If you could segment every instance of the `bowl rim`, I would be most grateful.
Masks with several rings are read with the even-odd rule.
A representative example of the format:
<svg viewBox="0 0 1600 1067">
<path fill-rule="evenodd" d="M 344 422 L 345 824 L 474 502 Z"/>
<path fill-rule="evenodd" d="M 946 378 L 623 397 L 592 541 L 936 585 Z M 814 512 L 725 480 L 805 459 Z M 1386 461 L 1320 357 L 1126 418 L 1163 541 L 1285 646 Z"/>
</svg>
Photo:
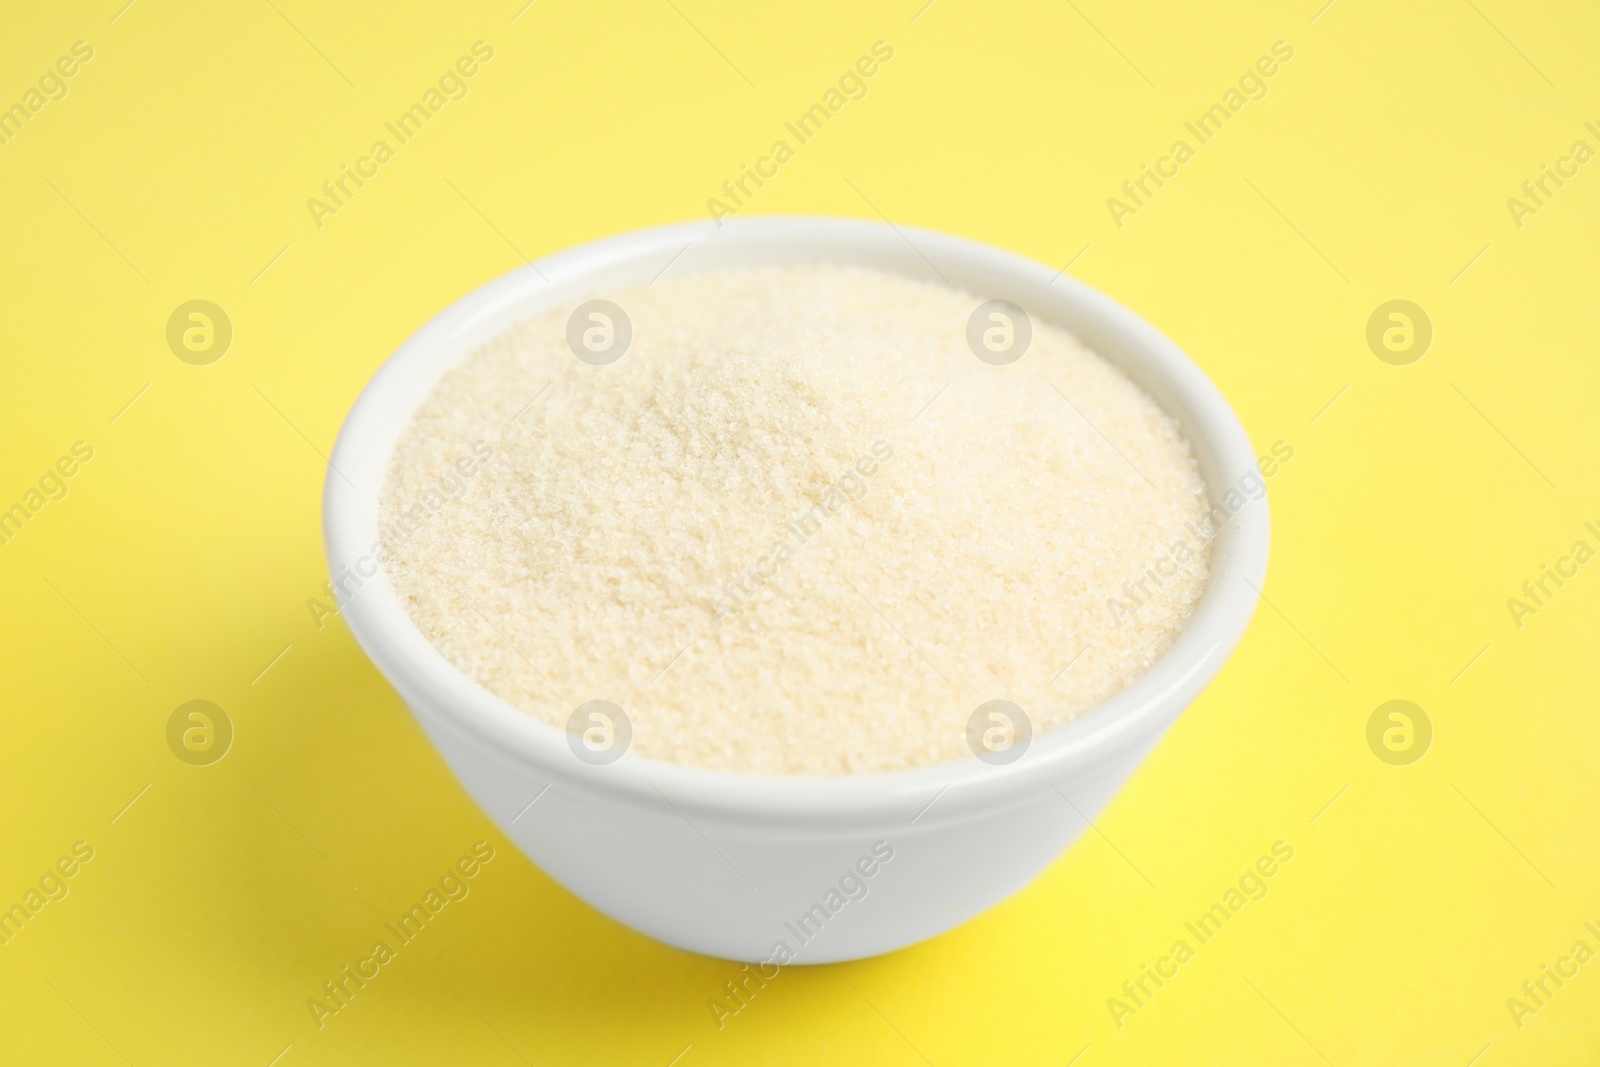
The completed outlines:
<svg viewBox="0 0 1600 1067">
<path fill-rule="evenodd" d="M 1265 497 L 1241 508 L 1215 531 L 1210 578 L 1199 603 L 1174 644 L 1128 687 L 1073 720 L 1035 737 L 1020 760 L 998 767 L 972 757 L 908 770 L 828 777 L 756 775 L 671 764 L 628 754 L 610 765 L 595 767 L 573 757 L 563 731 L 517 709 L 453 666 L 414 625 L 373 554 L 378 540 L 377 502 L 393 447 L 419 404 L 446 370 L 511 323 L 574 296 L 617 287 L 594 279 L 605 270 L 645 270 L 669 259 L 663 274 L 693 247 L 763 262 L 903 262 L 903 273 L 929 277 L 917 260 L 942 276 L 934 261 L 984 286 L 964 285 L 990 297 L 1026 294 L 1028 312 L 1079 335 L 1098 334 L 1097 352 L 1135 377 L 1182 424 L 1198 459 L 1211 501 L 1258 461 L 1248 436 L 1226 399 L 1199 367 L 1153 325 L 1089 285 L 1034 260 L 962 237 L 892 223 L 818 216 L 776 215 L 670 224 L 605 237 L 531 262 L 472 290 L 426 322 L 381 365 L 350 408 L 331 455 L 324 491 L 324 536 L 330 575 L 341 585 L 353 574 L 361 579 L 339 610 L 357 641 L 419 719 L 465 739 L 536 782 L 560 783 L 600 803 L 659 806 L 662 800 L 715 821 L 813 829 L 920 821 L 947 822 L 1011 804 L 1072 775 L 1092 771 L 1110 757 L 1154 742 L 1215 676 L 1240 640 L 1256 608 L 1268 557 L 1269 515 Z"/>
</svg>

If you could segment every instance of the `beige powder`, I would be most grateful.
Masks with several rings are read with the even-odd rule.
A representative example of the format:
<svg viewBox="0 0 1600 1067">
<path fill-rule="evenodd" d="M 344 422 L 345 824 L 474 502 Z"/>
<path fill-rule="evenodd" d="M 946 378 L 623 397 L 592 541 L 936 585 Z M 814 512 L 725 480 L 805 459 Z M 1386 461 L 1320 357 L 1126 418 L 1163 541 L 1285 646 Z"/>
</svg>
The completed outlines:
<svg viewBox="0 0 1600 1067">
<path fill-rule="evenodd" d="M 587 700 L 608 699 L 627 711 L 635 755 L 701 767 L 773 775 L 831 775 L 891 771 L 967 757 L 966 721 L 980 703 L 1004 698 L 1025 708 L 1036 734 L 1070 720 L 1127 686 L 1170 646 L 1206 584 L 1205 492 L 1193 455 L 1174 422 L 1121 373 L 1064 332 L 1035 321 L 1026 355 L 1006 367 L 981 362 L 967 345 L 967 321 L 982 299 L 952 288 L 864 270 L 820 265 L 701 274 L 608 295 L 632 320 L 632 341 L 621 361 L 597 367 L 576 359 L 566 340 L 570 304 L 531 318 L 467 358 L 439 382 L 396 447 L 382 501 L 388 572 L 416 626 L 452 663 L 515 706 L 558 728 Z"/>
</svg>

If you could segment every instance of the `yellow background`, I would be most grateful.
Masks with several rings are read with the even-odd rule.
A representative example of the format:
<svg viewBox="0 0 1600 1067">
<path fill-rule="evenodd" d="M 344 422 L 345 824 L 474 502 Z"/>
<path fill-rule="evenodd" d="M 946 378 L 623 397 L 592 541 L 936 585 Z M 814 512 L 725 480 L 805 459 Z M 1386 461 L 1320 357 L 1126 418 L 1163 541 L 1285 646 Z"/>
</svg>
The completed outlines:
<svg viewBox="0 0 1600 1067">
<path fill-rule="evenodd" d="M 96 856 L 0 955 L 0 1061 L 100 1064 L 537 1063 L 1017 1063 L 1557 1064 L 1600 1063 L 1600 962 L 1591 962 L 1519 1029 L 1505 1002 L 1600 920 L 1598 665 L 1600 563 L 1590 563 L 1519 630 L 1505 602 L 1600 520 L 1593 315 L 1600 163 L 1591 163 L 1519 229 L 1505 202 L 1600 120 L 1600 13 L 1586 4 L 1451 0 L 1128 7 L 1099 0 L 1002 6 L 959 0 L 752 6 L 702 0 L 391 5 L 112 0 L 10 7 L 0 39 L 0 104 L 10 104 L 80 38 L 96 55 L 0 153 L 0 507 L 10 507 L 80 438 L 96 455 L 0 554 L 0 904 L 19 899 L 76 840 Z M 1288 441 L 1296 455 L 1271 481 L 1274 543 L 1267 597 L 1237 655 L 1088 834 L 1027 890 L 959 930 L 883 959 L 787 971 L 719 1031 L 705 1003 L 737 969 L 660 946 L 595 914 L 522 859 L 473 806 L 338 619 L 317 630 L 305 605 L 325 579 L 318 524 L 324 457 L 356 392 L 393 349 L 438 309 L 522 262 L 603 235 L 706 214 L 706 201 L 881 38 L 896 55 L 746 209 L 877 217 L 976 237 L 1070 271 L 1145 315 L 1195 357 L 1229 397 L 1260 449 Z M 305 1002 L 480 838 L 500 854 L 424 935 L 320 1032 Z M 1105 1003 L 1278 839 L 1296 854 L 1249 907 L 1120 1030 Z M 1279 39 L 1295 57 L 1145 208 L 1117 228 L 1105 203 Z M 480 38 L 495 58 L 321 230 L 305 203 Z M 163 335 L 172 309 L 198 297 L 225 307 L 236 333 L 225 359 L 199 368 L 176 360 Z M 224 707 L 237 733 L 221 763 L 189 767 L 166 747 L 167 716 L 196 697 Z M 1436 337 L 1420 363 L 1390 367 L 1366 348 L 1368 314 L 1395 297 L 1424 307 Z M 1423 706 L 1436 734 L 1420 763 L 1389 767 L 1366 747 L 1367 716 L 1395 697 Z"/>
</svg>

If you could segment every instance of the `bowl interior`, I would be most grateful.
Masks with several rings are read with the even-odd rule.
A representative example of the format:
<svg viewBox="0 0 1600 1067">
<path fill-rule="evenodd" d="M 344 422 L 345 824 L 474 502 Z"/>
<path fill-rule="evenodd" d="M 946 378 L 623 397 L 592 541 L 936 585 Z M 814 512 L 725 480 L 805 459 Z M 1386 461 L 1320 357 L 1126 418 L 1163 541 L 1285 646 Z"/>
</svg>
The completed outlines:
<svg viewBox="0 0 1600 1067">
<path fill-rule="evenodd" d="M 999 768 L 971 759 L 908 771 L 834 778 L 778 778 L 733 774 L 662 764 L 629 755 L 599 770 L 571 758 L 562 732 L 513 708 L 458 671 L 415 629 L 374 557 L 379 494 L 392 450 L 417 408 L 446 371 L 512 323 L 546 308 L 668 276 L 722 268 L 824 262 L 868 267 L 964 288 L 983 298 L 1007 298 L 1043 320 L 1064 328 L 1123 370 L 1179 422 L 1191 443 L 1214 505 L 1257 463 L 1249 440 L 1228 404 L 1197 366 L 1154 327 L 1102 294 L 1042 264 L 962 238 L 879 223 L 807 217 L 769 217 L 667 226 L 609 238 L 549 257 L 486 284 L 432 319 L 390 358 L 359 397 L 337 441 L 325 494 L 325 532 L 332 576 L 353 572 L 363 580 L 342 611 L 359 642 L 419 714 L 434 714 L 522 767 L 601 793 L 650 799 L 660 784 L 669 783 L 686 805 L 704 812 L 763 809 L 770 814 L 864 814 L 867 809 L 903 810 L 907 799 L 948 788 L 951 813 L 965 805 L 1003 802 L 1008 794 L 1093 766 L 1097 753 L 1145 742 L 1163 730 L 1213 676 L 1242 635 L 1255 606 L 1266 565 L 1268 524 L 1265 500 L 1243 508 L 1219 529 L 1212 547 L 1212 578 L 1174 647 L 1128 688 L 1076 720 L 1035 738 L 1024 758 Z"/>
</svg>

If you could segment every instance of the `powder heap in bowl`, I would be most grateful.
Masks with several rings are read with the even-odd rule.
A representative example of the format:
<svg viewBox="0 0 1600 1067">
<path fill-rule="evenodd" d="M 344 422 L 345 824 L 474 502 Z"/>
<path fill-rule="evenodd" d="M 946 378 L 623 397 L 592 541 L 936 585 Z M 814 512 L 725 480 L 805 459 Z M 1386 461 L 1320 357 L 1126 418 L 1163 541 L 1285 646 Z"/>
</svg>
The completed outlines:
<svg viewBox="0 0 1600 1067">
<path fill-rule="evenodd" d="M 1126 687 L 1173 643 L 1207 579 L 1206 494 L 1194 457 L 1174 421 L 1122 373 L 1063 331 L 1034 319 L 1022 358 L 1001 365 L 1008 344 L 1021 351 L 1017 323 L 974 313 L 985 300 L 954 288 L 864 269 L 811 265 L 706 273 L 604 295 L 611 304 L 565 304 L 528 319 L 466 357 L 440 380 L 396 445 L 380 504 L 388 576 L 415 625 L 451 663 L 512 705 L 562 730 L 580 704 L 603 699 L 625 710 L 634 755 L 704 768 L 772 775 L 835 775 L 892 771 L 969 757 L 968 720 L 982 703 L 1003 699 L 1023 708 L 1035 735 L 1074 718 Z"/>
</svg>

